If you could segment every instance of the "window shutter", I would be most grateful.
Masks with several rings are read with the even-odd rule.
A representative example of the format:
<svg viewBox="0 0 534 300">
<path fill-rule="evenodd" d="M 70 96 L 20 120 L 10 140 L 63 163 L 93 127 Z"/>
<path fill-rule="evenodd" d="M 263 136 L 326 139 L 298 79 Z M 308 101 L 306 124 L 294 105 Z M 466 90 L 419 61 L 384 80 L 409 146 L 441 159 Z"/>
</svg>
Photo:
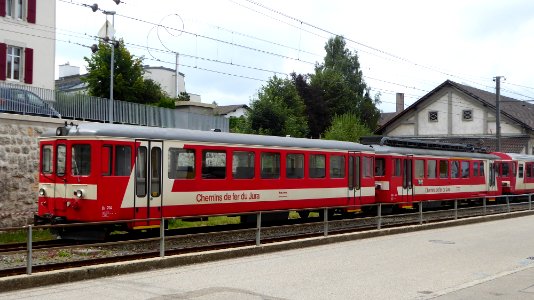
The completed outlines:
<svg viewBox="0 0 534 300">
<path fill-rule="evenodd" d="M 28 84 L 32 84 L 33 82 L 33 49 L 31 48 L 25 48 L 24 53 L 24 82 Z"/>
<path fill-rule="evenodd" d="M 36 23 L 36 0 L 27 0 L 28 7 L 27 14 L 27 21 L 30 23 Z M 1 1 L 3 0 L 0 0 Z"/>
<path fill-rule="evenodd" d="M 6 15 L 6 0 L 0 0 L 0 17 L 5 17 Z"/>
<path fill-rule="evenodd" d="M 0 43 L 0 80 L 6 81 L 7 63 L 7 45 L 4 43 Z"/>
</svg>

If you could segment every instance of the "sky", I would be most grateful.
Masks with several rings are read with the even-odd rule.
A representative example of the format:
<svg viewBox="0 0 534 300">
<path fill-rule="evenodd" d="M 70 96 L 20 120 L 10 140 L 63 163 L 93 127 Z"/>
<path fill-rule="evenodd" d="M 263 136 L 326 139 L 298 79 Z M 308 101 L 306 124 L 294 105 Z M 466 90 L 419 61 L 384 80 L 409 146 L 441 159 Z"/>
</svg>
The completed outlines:
<svg viewBox="0 0 534 300">
<path fill-rule="evenodd" d="M 443 1 L 409 0 L 402 1 L 392 0 L 353 1 L 339 0 L 320 1 L 316 0 L 269 1 L 255 0 L 124 0 L 117 6 L 113 0 L 56 0 L 56 65 L 68 63 L 81 68 L 81 73 L 86 73 L 84 57 L 92 55 L 89 46 L 97 42 L 95 37 L 107 18 L 101 11 L 93 12 L 87 5 L 97 4 L 103 10 L 116 12 L 114 19 L 116 37 L 124 39 L 128 49 L 133 55 L 144 58 L 144 64 L 175 69 L 178 52 L 178 70 L 185 75 L 186 92 L 200 95 L 203 103 L 215 102 L 219 105 L 249 104 L 272 76 L 286 78 L 292 72 L 303 74 L 313 73 L 315 65 L 324 61 L 326 43 L 332 36 L 341 35 L 346 39 L 348 49 L 357 55 L 365 80 L 373 95 L 380 93 L 381 103 L 378 107 L 384 112 L 395 112 L 395 93 L 405 93 L 405 108 L 432 90 L 447 79 L 481 89 L 495 92 L 494 76 L 504 76 L 505 80 L 501 83 L 501 94 L 520 100 L 534 100 L 534 0 L 455 0 Z"/>
</svg>

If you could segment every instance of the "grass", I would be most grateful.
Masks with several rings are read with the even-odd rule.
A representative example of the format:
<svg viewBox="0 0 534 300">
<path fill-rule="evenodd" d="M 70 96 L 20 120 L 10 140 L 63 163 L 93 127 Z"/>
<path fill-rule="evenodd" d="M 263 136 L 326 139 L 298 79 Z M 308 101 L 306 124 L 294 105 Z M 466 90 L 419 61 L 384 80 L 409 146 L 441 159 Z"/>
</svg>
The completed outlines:
<svg viewBox="0 0 534 300">
<path fill-rule="evenodd" d="M 22 243 L 27 241 L 27 231 L 23 230 L 17 230 L 19 231 L 0 232 L 0 244 L 17 243 Z M 51 240 L 57 238 L 48 230 L 34 230 L 32 233 L 32 239 L 35 243 L 35 241 Z"/>
<path fill-rule="evenodd" d="M 219 216 L 215 217 L 211 217 L 198 221 L 191 221 L 179 219 L 169 220 L 169 229 L 180 228 L 185 228 L 205 226 L 227 225 L 228 224 L 240 224 L 240 217 L 238 216 L 236 217 Z"/>
</svg>

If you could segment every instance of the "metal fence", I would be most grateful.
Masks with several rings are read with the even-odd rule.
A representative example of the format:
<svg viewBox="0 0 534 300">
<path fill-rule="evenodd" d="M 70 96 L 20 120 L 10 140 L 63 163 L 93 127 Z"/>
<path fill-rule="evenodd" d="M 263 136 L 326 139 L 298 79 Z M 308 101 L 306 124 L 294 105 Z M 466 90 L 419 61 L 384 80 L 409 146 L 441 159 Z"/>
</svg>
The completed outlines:
<svg viewBox="0 0 534 300">
<path fill-rule="evenodd" d="M 54 116 L 53 112 L 37 108 L 39 100 L 35 101 L 36 98 L 47 104 L 60 114 L 63 119 L 105 122 L 109 121 L 109 99 L 96 97 L 80 94 L 74 94 L 29 86 L 0 82 L 0 110 L 23 114 L 34 114 Z M 222 116 L 206 115 L 147 105 L 117 100 L 113 101 L 114 112 L 113 121 L 116 123 L 169 128 L 181 128 L 203 130 L 219 129 L 225 132 L 229 131 L 229 120 Z M 22 96 L 17 99 L 5 99 L 3 107 L 1 98 L 14 97 L 6 95 L 13 90 L 22 91 L 28 96 Z M 2 90 L 5 95 L 2 97 Z M 33 102 L 28 99 L 33 98 Z"/>
</svg>

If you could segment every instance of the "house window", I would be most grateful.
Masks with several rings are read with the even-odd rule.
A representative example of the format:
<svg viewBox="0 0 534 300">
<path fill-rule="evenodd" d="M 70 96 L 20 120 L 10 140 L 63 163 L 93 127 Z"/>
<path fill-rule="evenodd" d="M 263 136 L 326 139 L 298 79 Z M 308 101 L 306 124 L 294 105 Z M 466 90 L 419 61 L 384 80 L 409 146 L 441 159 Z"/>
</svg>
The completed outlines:
<svg viewBox="0 0 534 300">
<path fill-rule="evenodd" d="M 438 111 L 429 111 L 428 116 L 430 122 L 438 122 Z"/>
<path fill-rule="evenodd" d="M 462 113 L 462 119 L 465 121 L 472 121 L 473 119 L 473 111 L 471 110 L 463 110 Z"/>
<path fill-rule="evenodd" d="M 6 78 L 8 79 L 21 81 L 21 72 L 22 52 L 22 48 L 18 47 L 11 46 L 7 46 L 7 67 Z"/>
<path fill-rule="evenodd" d="M 23 0 L 6 0 L 6 16 L 17 19 L 22 19 L 23 17 Z"/>
</svg>

